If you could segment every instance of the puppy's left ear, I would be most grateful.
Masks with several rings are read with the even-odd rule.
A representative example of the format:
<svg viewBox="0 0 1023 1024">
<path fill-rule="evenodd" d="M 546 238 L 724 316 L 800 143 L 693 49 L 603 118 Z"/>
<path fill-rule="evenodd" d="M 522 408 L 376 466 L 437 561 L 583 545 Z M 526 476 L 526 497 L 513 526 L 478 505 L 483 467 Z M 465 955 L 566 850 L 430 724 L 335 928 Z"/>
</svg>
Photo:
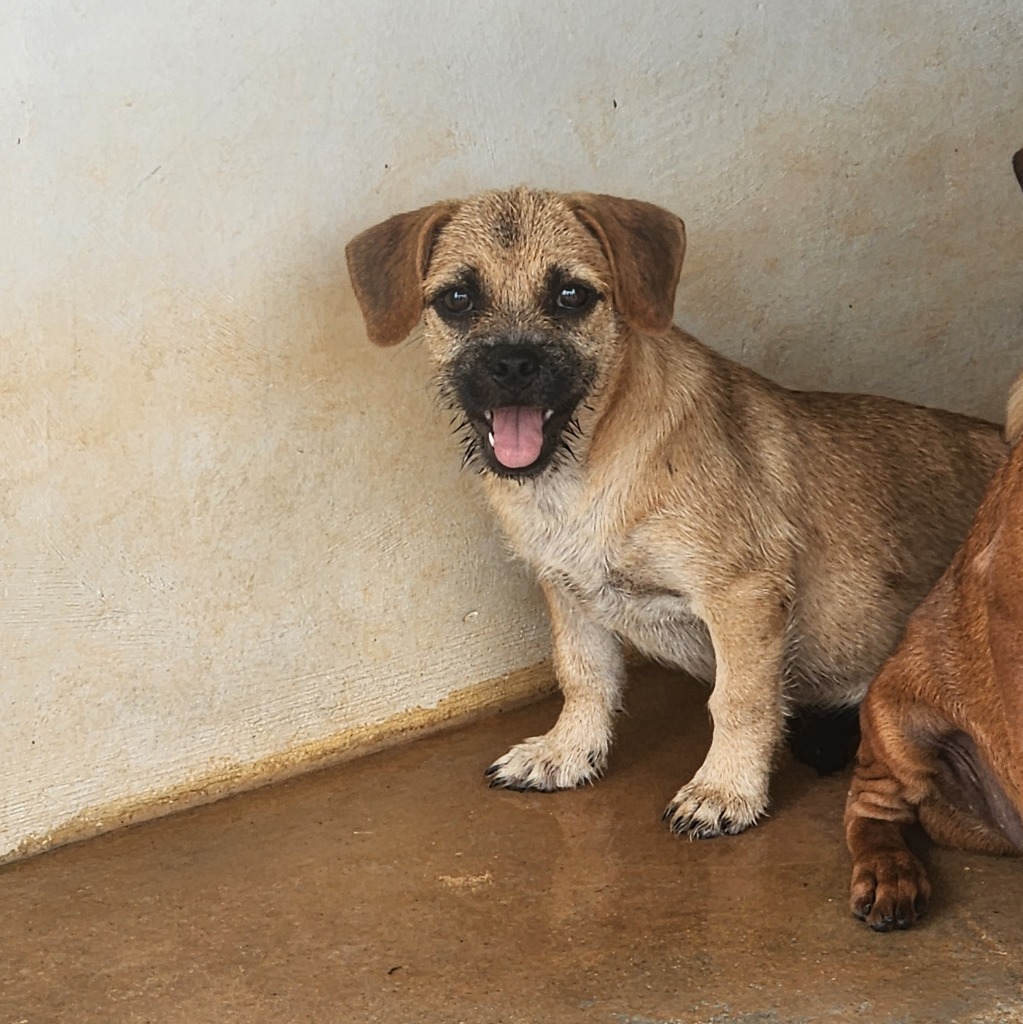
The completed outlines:
<svg viewBox="0 0 1023 1024">
<path fill-rule="evenodd" d="M 399 214 L 359 234 L 348 243 L 345 251 L 350 277 L 366 326 L 369 339 L 379 346 L 391 346 L 403 340 L 412 331 L 423 311 L 422 285 L 436 234 L 458 208 L 458 202 L 445 201 L 410 212 Z"/>
<path fill-rule="evenodd" d="M 1013 165 L 1014 171 L 1021 188 L 1023 188 L 1023 149 L 1019 149 L 1014 155 L 1013 160 Z"/>
<path fill-rule="evenodd" d="M 615 304 L 629 324 L 640 331 L 658 333 L 668 330 L 673 318 L 675 296 L 685 249 L 686 236 L 683 221 L 668 211 L 649 203 L 597 194 L 577 193 L 567 197 L 577 216 L 598 239 L 611 266 Z"/>
</svg>

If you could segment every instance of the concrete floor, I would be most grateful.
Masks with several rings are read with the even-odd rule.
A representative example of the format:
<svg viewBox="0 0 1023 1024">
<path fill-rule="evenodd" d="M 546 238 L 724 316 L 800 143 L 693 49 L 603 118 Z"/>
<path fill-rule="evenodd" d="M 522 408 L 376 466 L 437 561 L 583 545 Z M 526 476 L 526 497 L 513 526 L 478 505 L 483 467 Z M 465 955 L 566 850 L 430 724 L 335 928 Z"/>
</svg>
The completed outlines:
<svg viewBox="0 0 1023 1024">
<path fill-rule="evenodd" d="M 608 776 L 592 789 L 549 795 L 489 791 L 482 770 L 511 744 L 552 724 L 558 705 L 554 700 L 211 806 L 93 840 L 0 869 L 0 1024 L 232 1024 L 390 1022 L 555 1022 L 766 1024 L 827 1021 L 914 1022 L 1023 1021 L 1023 864 L 937 850 L 928 854 L 938 895 L 930 917 L 917 930 L 878 936 L 852 918 L 847 908 L 848 863 L 840 828 L 847 775 L 821 781 L 786 758 L 776 778 L 772 818 L 741 836 L 698 843 L 673 838 L 659 820 L 663 805 L 700 762 L 709 737 L 702 690 L 659 669 L 637 670 Z"/>
</svg>

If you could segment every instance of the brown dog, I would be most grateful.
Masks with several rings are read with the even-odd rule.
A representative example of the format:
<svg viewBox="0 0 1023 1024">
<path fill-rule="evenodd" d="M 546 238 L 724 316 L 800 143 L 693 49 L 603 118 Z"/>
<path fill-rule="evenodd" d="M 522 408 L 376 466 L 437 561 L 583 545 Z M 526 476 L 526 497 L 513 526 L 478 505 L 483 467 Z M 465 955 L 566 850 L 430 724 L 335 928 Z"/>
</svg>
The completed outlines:
<svg viewBox="0 0 1023 1024">
<path fill-rule="evenodd" d="M 927 908 L 931 889 L 923 866 L 906 845 L 904 830 L 918 820 L 932 839 L 945 845 L 990 853 L 1023 853 L 1023 443 L 1023 375 L 1012 386 L 1005 435 L 1015 446 L 1008 462 L 995 474 L 963 546 L 930 595 L 909 619 L 904 640 L 873 681 L 861 709 L 862 738 L 846 810 L 846 836 L 854 860 L 850 903 L 854 914 L 879 931 L 909 927 Z M 1023 187 L 1023 149 L 1013 163 Z"/>
<path fill-rule="evenodd" d="M 467 461 L 480 468 L 484 490 L 518 554 L 534 568 L 549 604 L 563 709 L 550 733 L 523 741 L 487 769 L 492 786 L 553 791 L 591 781 L 605 768 L 624 680 L 623 644 L 712 682 L 713 741 L 701 769 L 676 795 L 665 812 L 674 831 L 699 838 L 737 832 L 754 823 L 767 807 L 769 774 L 788 710 L 797 705 L 853 708 L 882 659 L 893 649 L 907 616 L 938 577 L 964 535 L 986 484 L 1005 454 L 996 426 L 876 397 L 790 392 L 710 351 L 671 324 L 686 235 L 678 217 L 646 203 L 592 194 L 563 195 L 518 188 L 401 214 L 357 236 L 346 249 L 351 277 L 371 341 L 388 346 L 405 339 L 422 315 L 441 393 L 462 420 Z"/>
</svg>

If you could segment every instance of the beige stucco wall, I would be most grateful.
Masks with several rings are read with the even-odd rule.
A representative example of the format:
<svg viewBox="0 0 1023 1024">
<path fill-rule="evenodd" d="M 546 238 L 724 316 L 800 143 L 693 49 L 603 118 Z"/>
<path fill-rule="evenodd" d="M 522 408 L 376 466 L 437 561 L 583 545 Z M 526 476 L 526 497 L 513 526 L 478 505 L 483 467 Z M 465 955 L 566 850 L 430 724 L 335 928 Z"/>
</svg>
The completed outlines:
<svg viewBox="0 0 1023 1024">
<path fill-rule="evenodd" d="M 722 0 L 712 4 L 484 1 L 479 4 L 232 0 L 217 3 L 11 0 L 0 33 L 0 192 L 6 199 L 0 242 L 0 758 L 0 858 L 282 770 L 537 686 L 548 637 L 533 585 L 508 561 L 428 391 L 421 348 L 376 351 L 366 343 L 343 270 L 342 243 L 380 217 L 446 195 L 515 182 L 606 191 L 659 201 L 686 217 L 690 241 L 678 318 L 713 345 L 795 385 L 866 388 L 998 417 L 1006 384 L 1023 361 L 1023 201 L 1009 171 L 1009 154 L 1023 143 L 1023 17 L 1017 0 L 909 4 Z"/>
</svg>

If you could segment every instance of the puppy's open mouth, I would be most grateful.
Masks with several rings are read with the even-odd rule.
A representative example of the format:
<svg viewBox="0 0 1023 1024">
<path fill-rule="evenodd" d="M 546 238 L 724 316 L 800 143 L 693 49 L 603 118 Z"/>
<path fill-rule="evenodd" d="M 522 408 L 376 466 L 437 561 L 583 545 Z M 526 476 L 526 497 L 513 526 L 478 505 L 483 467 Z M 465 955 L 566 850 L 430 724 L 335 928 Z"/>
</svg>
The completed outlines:
<svg viewBox="0 0 1023 1024">
<path fill-rule="evenodd" d="M 448 398 L 464 431 L 465 461 L 501 477 L 523 479 L 536 477 L 562 457 L 573 457 L 571 443 L 579 434 L 573 417 L 589 392 L 596 370 L 567 344 L 542 335 L 537 338 L 498 339 L 466 346 L 438 381 L 442 394 Z"/>
<path fill-rule="evenodd" d="M 521 470 L 533 465 L 540 458 L 544 445 L 544 426 L 553 416 L 553 410 L 521 406 L 509 406 L 486 411 L 484 415 L 490 427 L 487 437 L 489 448 L 498 463 L 509 470 Z"/>
</svg>

